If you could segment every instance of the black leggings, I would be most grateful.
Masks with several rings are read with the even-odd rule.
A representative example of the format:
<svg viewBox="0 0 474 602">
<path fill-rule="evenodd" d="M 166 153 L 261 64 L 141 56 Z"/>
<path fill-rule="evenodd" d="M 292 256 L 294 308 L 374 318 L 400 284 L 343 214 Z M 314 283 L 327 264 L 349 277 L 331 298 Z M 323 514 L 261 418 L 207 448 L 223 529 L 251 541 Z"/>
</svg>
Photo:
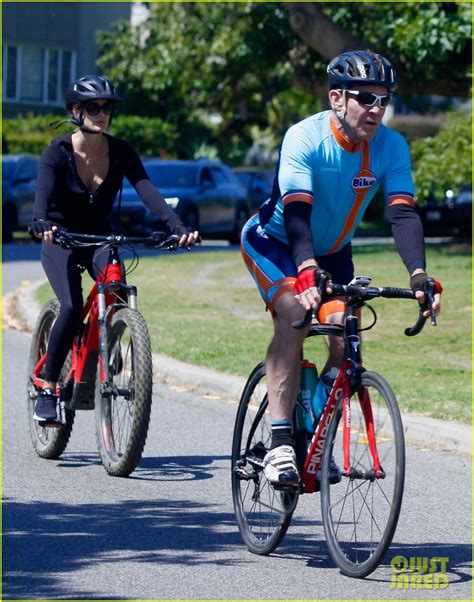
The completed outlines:
<svg viewBox="0 0 474 602">
<path fill-rule="evenodd" d="M 106 266 L 108 258 L 108 250 L 91 248 L 77 249 L 64 249 L 55 244 L 42 243 L 41 262 L 50 283 L 60 303 L 60 313 L 51 331 L 47 353 L 44 376 L 45 380 L 56 382 L 59 377 L 63 364 L 72 345 L 74 337 L 81 322 L 83 310 L 82 279 L 82 272 L 87 269 L 91 277 L 95 279 Z"/>
</svg>

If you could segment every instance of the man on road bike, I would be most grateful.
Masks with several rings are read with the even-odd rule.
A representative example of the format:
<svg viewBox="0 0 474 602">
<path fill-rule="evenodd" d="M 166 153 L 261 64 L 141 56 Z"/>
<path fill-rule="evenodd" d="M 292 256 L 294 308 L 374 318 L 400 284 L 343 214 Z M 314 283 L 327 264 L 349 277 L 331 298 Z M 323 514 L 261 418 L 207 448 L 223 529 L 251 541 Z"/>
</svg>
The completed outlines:
<svg viewBox="0 0 474 602">
<path fill-rule="evenodd" d="M 52 244 L 54 231 L 59 227 L 81 233 L 106 234 L 111 232 L 109 217 L 117 194 L 121 189 L 124 176 L 134 186 L 148 208 L 162 220 L 171 233 L 179 236 L 179 246 L 189 246 L 198 241 L 198 232 L 190 232 L 168 206 L 162 194 L 152 184 L 138 155 L 128 143 L 105 133 L 121 100 L 110 80 L 102 76 L 86 75 L 73 82 L 68 88 L 65 99 L 66 108 L 71 116 L 70 122 L 78 127 L 74 132 L 54 139 L 41 156 L 31 230 L 42 242 L 41 258 L 43 267 L 60 304 L 60 313 L 52 329 L 48 345 L 44 376 L 44 387 L 35 404 L 35 420 L 47 422 L 56 420 L 56 383 L 82 317 L 83 305 L 81 274 L 85 267 L 94 279 L 106 265 L 107 254 L 89 247 L 82 249 L 65 249 Z"/>
<path fill-rule="evenodd" d="M 422 226 L 416 208 L 408 145 L 402 136 L 382 124 L 382 119 L 397 82 L 395 70 L 386 58 L 371 51 L 352 51 L 343 53 L 332 60 L 327 67 L 330 110 L 316 114 L 292 126 L 284 137 L 271 198 L 262 205 L 258 214 L 249 220 L 242 231 L 242 251 L 244 259 L 273 318 L 274 332 L 265 360 L 270 415 L 272 419 L 272 443 L 264 461 L 266 476 L 271 483 L 291 485 L 299 481 L 292 435 L 292 416 L 299 386 L 302 345 L 307 331 L 293 329 L 291 323 L 302 318 L 306 310 L 319 308 L 317 316 L 320 322 L 341 323 L 345 307 L 343 298 L 335 298 L 319 307 L 321 299 L 317 287 L 321 282 L 328 293 L 333 283 L 348 284 L 354 276 L 351 246 L 353 235 L 377 189 L 382 184 L 397 250 L 410 275 L 410 284 L 421 304 L 424 300 L 427 277 Z M 340 337 L 328 337 L 329 356 L 322 372 L 323 378 L 333 367 L 340 368 L 343 355 L 343 342 Z M 434 296 L 433 310 L 440 311 L 440 290 Z"/>
</svg>

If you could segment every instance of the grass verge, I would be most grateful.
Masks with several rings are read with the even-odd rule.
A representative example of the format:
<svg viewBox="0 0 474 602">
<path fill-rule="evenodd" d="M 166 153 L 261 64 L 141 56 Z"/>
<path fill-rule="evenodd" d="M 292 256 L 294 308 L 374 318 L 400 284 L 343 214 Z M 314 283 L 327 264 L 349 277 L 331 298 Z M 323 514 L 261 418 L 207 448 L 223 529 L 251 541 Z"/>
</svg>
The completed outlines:
<svg viewBox="0 0 474 602">
<path fill-rule="evenodd" d="M 193 252 L 142 258 L 139 266 L 127 279 L 139 289 L 139 309 L 148 323 L 154 351 L 191 363 L 209 367 L 218 371 L 245 376 L 264 355 L 272 333 L 271 320 L 245 267 L 238 251 L 219 252 Z M 411 301 L 377 300 L 372 303 L 378 314 L 378 321 L 374 329 L 364 333 L 364 363 L 367 368 L 382 373 L 392 386 L 403 409 L 435 417 L 471 422 L 471 253 L 469 246 L 427 247 L 428 270 L 444 284 L 443 310 L 436 328 L 427 325 L 421 335 L 410 339 L 403 334 L 404 328 L 415 323 L 418 308 Z M 371 275 L 375 286 L 407 286 L 408 279 L 406 271 L 393 247 L 354 247 L 354 260 L 357 275 Z M 306 354 L 320 366 L 324 363 L 325 351 L 323 341 L 319 337 L 308 341 Z M 46 284 L 38 290 L 38 301 L 43 302 L 53 295 Z M 372 320 L 367 310 L 363 313 L 365 326 Z M 90 284 L 88 277 L 83 284 L 86 291 Z"/>
</svg>

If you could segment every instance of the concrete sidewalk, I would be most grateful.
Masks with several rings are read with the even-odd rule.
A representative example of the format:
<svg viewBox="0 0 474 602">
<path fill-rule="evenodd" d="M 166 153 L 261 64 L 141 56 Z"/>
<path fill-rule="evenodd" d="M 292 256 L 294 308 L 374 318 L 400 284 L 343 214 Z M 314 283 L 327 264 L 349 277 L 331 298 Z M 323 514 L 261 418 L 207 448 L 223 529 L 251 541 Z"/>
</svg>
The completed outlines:
<svg viewBox="0 0 474 602">
<path fill-rule="evenodd" d="M 244 378 L 213 371 L 207 368 L 188 364 L 163 355 L 153 354 L 154 373 L 162 381 L 171 386 L 198 391 L 211 398 L 219 399 L 237 404 L 245 384 Z M 468 455 L 472 455 L 472 427 L 462 423 L 438 420 L 418 415 L 405 413 L 402 415 L 406 440 L 427 447 L 449 450 Z M 20 288 L 6 296 L 3 301 L 4 313 L 4 322 L 12 327 L 31 332 L 34 327 L 39 311 L 38 305 L 34 299 L 34 292 L 46 280 L 42 280 Z"/>
</svg>

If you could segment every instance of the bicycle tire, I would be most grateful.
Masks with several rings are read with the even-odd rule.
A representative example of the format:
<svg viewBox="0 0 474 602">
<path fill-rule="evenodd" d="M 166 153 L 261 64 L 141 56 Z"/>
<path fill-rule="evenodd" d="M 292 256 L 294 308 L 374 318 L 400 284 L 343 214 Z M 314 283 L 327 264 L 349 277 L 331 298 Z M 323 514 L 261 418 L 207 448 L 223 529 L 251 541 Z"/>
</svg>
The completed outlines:
<svg viewBox="0 0 474 602">
<path fill-rule="evenodd" d="M 107 328 L 107 342 L 109 354 L 109 370 L 112 386 L 127 391 L 126 395 L 117 393 L 110 397 L 104 397 L 100 391 L 100 379 L 97 379 L 96 399 L 96 435 L 102 464 L 110 476 L 127 477 L 135 470 L 141 459 L 148 431 L 152 400 L 153 376 L 151 346 L 147 325 L 140 313 L 129 308 L 122 308 L 114 314 Z"/>
<path fill-rule="evenodd" d="M 260 464 L 269 447 L 271 436 L 271 422 L 268 411 L 268 402 L 265 378 L 265 368 L 262 363 L 257 365 L 249 377 L 240 400 L 235 423 L 232 448 L 232 490 L 234 510 L 241 536 L 250 551 L 259 555 L 268 555 L 280 544 L 288 528 L 298 500 L 298 492 L 278 491 L 273 488 L 265 477 Z"/>
<path fill-rule="evenodd" d="M 75 415 L 74 410 L 66 410 L 66 423 L 57 428 L 42 427 L 33 419 L 35 402 L 38 392 L 32 381 L 34 367 L 47 349 L 51 329 L 59 313 L 60 306 L 58 300 L 51 300 L 44 305 L 37 320 L 33 333 L 30 347 L 28 363 L 27 402 L 27 408 L 29 427 L 33 447 L 38 456 L 45 459 L 57 459 L 66 449 L 73 427 Z M 69 371 L 71 363 L 71 353 L 69 353 L 63 366 L 59 380 L 63 380 Z"/>
<path fill-rule="evenodd" d="M 330 484 L 330 467 L 332 457 L 342 470 L 343 465 L 342 424 L 339 428 L 342 412 L 342 399 L 338 404 L 332 417 L 324 447 L 321 475 L 321 499 L 323 524 L 330 555 L 343 574 L 357 578 L 366 577 L 378 567 L 391 543 L 397 524 L 403 496 L 405 468 L 405 451 L 403 427 L 396 398 L 390 386 L 382 376 L 372 372 L 364 372 L 362 376 L 362 387 L 368 390 L 373 414 L 377 450 L 381 465 L 386 474 L 384 478 L 362 478 L 352 479 L 343 474 L 339 483 Z M 373 469 L 373 459 L 369 449 L 366 429 L 359 401 L 355 392 L 351 398 L 350 466 L 361 471 Z"/>
</svg>

